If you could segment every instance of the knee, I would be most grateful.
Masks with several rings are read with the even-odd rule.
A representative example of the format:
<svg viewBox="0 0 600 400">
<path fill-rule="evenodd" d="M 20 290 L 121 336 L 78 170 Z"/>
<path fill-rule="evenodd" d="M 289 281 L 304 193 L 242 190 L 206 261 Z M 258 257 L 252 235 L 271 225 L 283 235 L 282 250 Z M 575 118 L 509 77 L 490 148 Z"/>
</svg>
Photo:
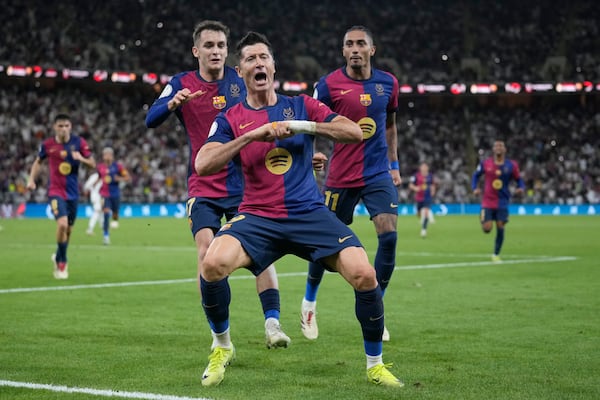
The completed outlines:
<svg viewBox="0 0 600 400">
<path fill-rule="evenodd" d="M 203 260 L 199 262 L 199 270 L 205 281 L 212 282 L 218 281 L 224 279 L 227 275 L 225 271 L 227 270 L 225 263 L 221 260 L 214 256 L 205 256 Z"/>
<path fill-rule="evenodd" d="M 377 285 L 375 269 L 371 266 L 367 264 L 357 268 L 351 273 L 350 278 L 350 282 L 354 289 L 358 291 L 365 291 L 374 289 Z"/>
</svg>

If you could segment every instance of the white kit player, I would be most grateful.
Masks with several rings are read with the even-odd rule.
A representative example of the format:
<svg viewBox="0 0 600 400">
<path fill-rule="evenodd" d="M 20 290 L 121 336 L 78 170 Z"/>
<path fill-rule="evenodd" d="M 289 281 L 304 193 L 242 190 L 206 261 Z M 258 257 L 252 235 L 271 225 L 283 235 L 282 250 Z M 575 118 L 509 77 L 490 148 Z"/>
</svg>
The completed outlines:
<svg viewBox="0 0 600 400">
<path fill-rule="evenodd" d="M 103 217 L 102 202 L 102 198 L 100 194 L 100 189 L 102 186 L 102 182 L 99 178 L 99 174 L 96 172 L 89 177 L 85 183 L 83 188 L 85 193 L 89 193 L 90 202 L 92 206 L 92 212 L 86 232 L 89 235 L 93 235 L 96 223 L 100 222 L 102 225 Z"/>
</svg>

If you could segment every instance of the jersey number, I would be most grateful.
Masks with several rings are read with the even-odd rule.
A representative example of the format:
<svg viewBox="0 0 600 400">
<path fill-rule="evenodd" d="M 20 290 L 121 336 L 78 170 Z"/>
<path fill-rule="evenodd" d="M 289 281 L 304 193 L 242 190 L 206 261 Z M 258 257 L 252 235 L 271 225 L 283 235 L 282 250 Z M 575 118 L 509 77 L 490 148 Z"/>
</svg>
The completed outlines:
<svg viewBox="0 0 600 400">
<path fill-rule="evenodd" d="M 336 210 L 339 198 L 339 193 L 333 193 L 330 191 L 325 191 L 325 204 L 330 210 L 335 212 Z"/>
</svg>

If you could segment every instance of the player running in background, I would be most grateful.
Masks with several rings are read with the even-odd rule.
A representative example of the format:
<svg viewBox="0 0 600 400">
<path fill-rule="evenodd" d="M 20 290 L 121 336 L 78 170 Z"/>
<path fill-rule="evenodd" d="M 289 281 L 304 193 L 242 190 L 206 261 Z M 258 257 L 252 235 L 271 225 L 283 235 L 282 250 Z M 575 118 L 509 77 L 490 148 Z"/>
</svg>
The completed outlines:
<svg viewBox="0 0 600 400">
<path fill-rule="evenodd" d="M 96 163 L 86 141 L 79 136 L 72 134 L 72 125 L 70 117 L 65 114 L 58 114 L 54 119 L 53 128 L 54 136 L 43 141 L 41 145 L 37 156 L 31 168 L 27 184 L 29 190 L 36 190 L 36 180 L 40 172 L 42 160 L 48 159 L 49 179 L 48 195 L 50 207 L 56 220 L 57 228 L 56 236 L 57 244 L 56 253 L 51 256 L 54 268 L 54 278 L 59 279 L 68 279 L 67 249 L 72 229 L 76 219 L 79 194 L 78 179 L 79 165 L 83 164 L 91 168 L 95 167 Z"/>
<path fill-rule="evenodd" d="M 100 190 L 103 184 L 99 177 L 99 173 L 95 172 L 89 176 L 85 183 L 83 187 L 84 193 L 89 194 L 90 203 L 92 207 L 92 211 L 86 232 L 89 235 L 93 235 L 95 226 L 98 221 L 103 221 L 102 198 L 100 194 Z"/>
<path fill-rule="evenodd" d="M 159 126 L 174 112 L 187 133 L 190 151 L 190 158 L 188 168 L 188 197 L 187 206 L 188 218 L 192 234 L 196 244 L 198 256 L 197 262 L 199 278 L 204 256 L 208 247 L 221 225 L 221 220 L 224 215 L 228 220 L 237 213 L 238 206 L 242 199 L 243 183 L 239 169 L 232 163 L 225 165 L 217 174 L 203 177 L 197 175 L 194 170 L 194 158 L 201 146 L 205 143 L 212 123 L 217 114 L 228 109 L 245 98 L 246 90 L 244 83 L 233 68 L 225 66 L 228 50 L 227 43 L 230 29 L 220 22 L 207 20 L 198 24 L 194 30 L 192 54 L 198 59 L 199 69 L 175 75 L 150 109 L 146 118 L 146 126 L 151 127 Z M 265 331 L 266 343 L 269 348 L 287 347 L 291 340 L 282 330 L 279 322 L 280 300 L 277 277 L 274 265 L 269 267 L 256 278 L 256 286 L 265 317 Z"/>
<path fill-rule="evenodd" d="M 126 168 L 119 162 L 114 160 L 114 150 L 110 147 L 105 147 L 102 152 L 103 162 L 98 165 L 97 169 L 100 179 L 103 183 L 100 192 L 103 199 L 103 213 L 104 217 L 103 226 L 103 243 L 106 245 L 110 244 L 109 228 L 118 228 L 118 223 L 121 193 L 120 184 L 123 182 L 129 182 L 131 179 L 130 175 Z M 110 220 L 112 214 L 112 222 Z"/>
<path fill-rule="evenodd" d="M 399 88 L 397 80 L 392 74 L 373 68 L 371 62 L 375 49 L 371 32 L 364 26 L 353 26 L 346 31 L 343 41 L 342 52 L 347 65 L 321 78 L 315 88 L 314 97 L 330 107 L 333 111 L 358 123 L 363 132 L 363 141 L 355 144 L 335 143 L 325 184 L 325 203 L 330 210 L 336 213 L 337 217 L 347 225 L 352 223 L 355 206 L 362 199 L 374 224 L 378 240 L 378 246 L 374 264 L 383 295 L 394 271 L 397 237 L 398 192 L 396 186 L 401 184 L 397 153 L 397 139 L 396 116 Z M 315 339 L 319 336 L 316 315 L 316 297 L 324 272 L 324 266 L 310 262 L 305 294 L 301 306 L 301 326 L 304 336 L 309 339 Z M 387 327 L 384 331 L 384 341 L 390 340 Z"/>
<path fill-rule="evenodd" d="M 201 175 L 214 174 L 234 158 L 241 164 L 245 182 L 244 196 L 237 215 L 226 223 L 216 235 L 205 256 L 200 276 L 202 301 L 206 315 L 218 339 L 217 346 L 213 348 L 201 381 L 204 386 L 218 385 L 223 379 L 226 367 L 234 356 L 229 324 L 229 304 L 232 297 L 227 277 L 235 270 L 245 267 L 257 276 L 274 261 L 287 254 L 292 254 L 314 262 L 319 261 L 329 269 L 337 271 L 355 288 L 355 314 L 361 324 L 367 361 L 367 377 L 371 383 L 397 387 L 404 385 L 388 371 L 382 360 L 382 336 L 384 324 L 384 313 L 381 291 L 366 253 L 356 235 L 326 208 L 314 177 L 312 163 L 314 136 L 296 133 L 309 132 L 332 140 L 350 143 L 362 141 L 362 133 L 359 126 L 345 117 L 334 113 L 324 104 L 307 96 L 289 97 L 276 94 L 274 87 L 275 64 L 270 43 L 263 35 L 251 31 L 237 44 L 238 72 L 244 80 L 248 92 L 245 101 L 218 115 L 211 127 L 207 143 L 199 151 L 195 160 L 196 171 Z"/>
<path fill-rule="evenodd" d="M 420 164 L 419 169 L 411 178 L 409 184 L 409 189 L 415 192 L 415 200 L 417 204 L 417 215 L 420 219 L 421 223 L 421 230 L 420 235 L 424 238 L 427 234 L 427 230 L 431 208 L 432 200 L 435 195 L 436 186 L 433 174 L 430 173 L 428 164 L 424 162 Z"/>
<path fill-rule="evenodd" d="M 472 177 L 472 186 L 473 194 L 478 196 L 482 193 L 478 186 L 478 182 L 481 176 L 484 175 L 484 185 L 481 214 L 481 225 L 484 233 L 489 233 L 492 229 L 492 221 L 496 221 L 496 234 L 494 250 L 491 261 L 498 262 L 502 261 L 499 256 L 504 239 L 504 234 L 505 226 L 508 222 L 509 210 L 508 210 L 511 194 L 509 188 L 510 181 L 513 180 L 518 184 L 514 194 L 522 194 L 525 188 L 523 180 L 520 176 L 519 169 L 517 162 L 506 158 L 506 149 L 504 141 L 496 140 L 493 145 L 493 156 L 480 162 Z"/>
</svg>

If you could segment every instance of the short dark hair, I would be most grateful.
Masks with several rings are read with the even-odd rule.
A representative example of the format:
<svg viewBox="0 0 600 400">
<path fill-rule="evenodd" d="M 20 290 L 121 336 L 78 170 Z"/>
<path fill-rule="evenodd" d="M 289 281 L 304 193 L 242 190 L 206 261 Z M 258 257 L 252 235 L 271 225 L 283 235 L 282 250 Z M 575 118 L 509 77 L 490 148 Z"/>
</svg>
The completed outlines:
<svg viewBox="0 0 600 400">
<path fill-rule="evenodd" d="M 55 123 L 60 120 L 66 120 L 71 121 L 71 119 L 69 115 L 62 113 L 60 113 L 56 115 L 54 119 L 54 123 Z"/>
<path fill-rule="evenodd" d="M 236 54 L 239 61 L 241 58 L 241 53 L 243 48 L 249 46 L 256 44 L 261 43 L 265 44 L 268 48 L 271 55 L 273 58 L 273 50 L 271 44 L 265 35 L 254 31 L 250 31 L 237 43 L 236 48 Z"/>
<path fill-rule="evenodd" d="M 370 29 L 362 25 L 354 25 L 346 30 L 344 36 L 348 33 L 354 31 L 361 31 L 365 33 L 370 39 L 372 44 L 374 45 L 374 38 L 372 33 Z"/>
<path fill-rule="evenodd" d="M 212 20 L 204 20 L 197 24 L 194 30 L 192 35 L 194 45 L 200 37 L 202 31 L 206 30 L 210 30 L 224 33 L 227 39 L 229 39 L 230 30 L 226 25 L 218 21 Z"/>
</svg>

